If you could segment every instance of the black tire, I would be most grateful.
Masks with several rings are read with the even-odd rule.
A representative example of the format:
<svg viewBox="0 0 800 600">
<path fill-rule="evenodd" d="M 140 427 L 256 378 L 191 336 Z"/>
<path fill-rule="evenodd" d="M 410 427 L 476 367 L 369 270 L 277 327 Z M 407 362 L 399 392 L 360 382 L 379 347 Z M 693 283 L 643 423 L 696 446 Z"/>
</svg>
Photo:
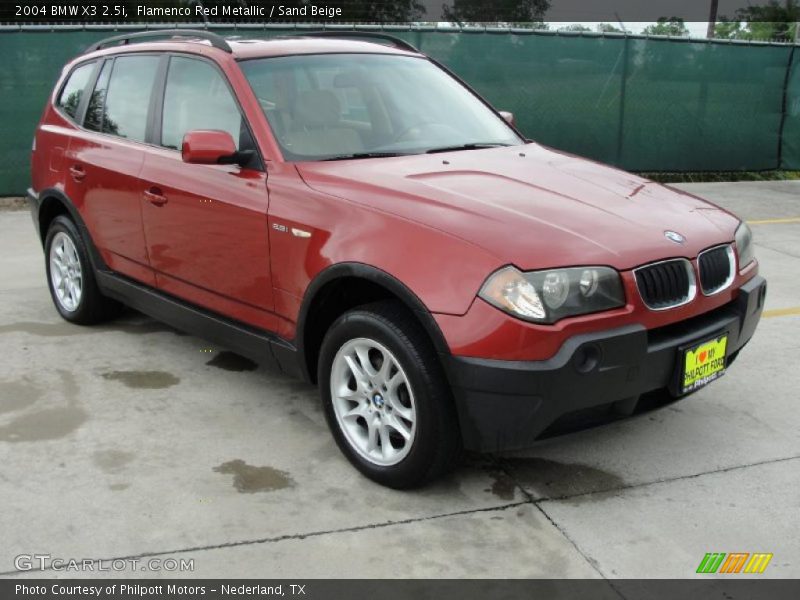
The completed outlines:
<svg viewBox="0 0 800 600">
<path fill-rule="evenodd" d="M 322 344 L 318 369 L 318 378 L 324 411 L 328 425 L 338 446 L 351 463 L 364 475 L 380 484 L 397 489 L 407 489 L 421 486 L 441 476 L 456 466 L 461 456 L 462 449 L 460 432 L 451 393 L 437 355 L 428 337 L 411 312 L 398 302 L 383 301 L 349 311 L 336 320 L 326 334 Z M 369 338 L 386 347 L 400 364 L 413 390 L 417 414 L 416 434 L 407 455 L 399 463 L 389 466 L 376 465 L 362 456 L 351 446 L 336 417 L 331 392 L 331 375 L 334 359 L 339 351 L 347 342 L 357 338 Z"/>
<path fill-rule="evenodd" d="M 62 214 L 53 219 L 49 227 L 45 241 L 45 263 L 48 286 L 54 305 L 61 317 L 70 322 L 83 325 L 97 324 L 119 315 L 122 310 L 122 305 L 116 301 L 102 295 L 97 286 L 95 275 L 85 244 L 75 224 L 67 217 Z M 82 283 L 82 289 L 79 302 L 73 310 L 69 310 L 63 306 L 57 297 L 51 272 L 51 263 L 50 258 L 53 241 L 59 233 L 66 235 L 74 245 L 80 264 Z"/>
</svg>

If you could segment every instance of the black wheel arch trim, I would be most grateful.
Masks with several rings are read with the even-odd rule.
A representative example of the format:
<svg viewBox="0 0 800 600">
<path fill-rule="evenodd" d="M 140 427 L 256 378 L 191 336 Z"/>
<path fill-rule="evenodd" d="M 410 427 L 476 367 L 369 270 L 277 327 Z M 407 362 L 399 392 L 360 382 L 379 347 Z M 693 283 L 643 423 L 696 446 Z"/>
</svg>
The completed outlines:
<svg viewBox="0 0 800 600">
<path fill-rule="evenodd" d="M 77 227 L 89 252 L 90 260 L 95 271 L 99 270 L 108 271 L 109 269 L 102 258 L 82 217 L 71 199 L 61 190 L 57 188 L 47 188 L 37 193 L 30 188 L 27 193 L 34 221 L 42 243 L 45 244 L 46 232 L 41 230 L 41 211 L 46 202 L 51 199 L 58 202 L 64 206 L 68 214 Z"/>
<path fill-rule="evenodd" d="M 338 279 L 349 278 L 362 279 L 381 286 L 398 298 L 415 314 L 434 346 L 438 354 L 450 355 L 449 347 L 431 312 L 414 292 L 394 276 L 376 267 L 361 262 L 344 262 L 329 266 L 315 276 L 305 291 L 298 316 L 294 344 L 302 358 L 301 368 L 305 379 L 311 380 L 311 375 L 308 371 L 305 354 L 304 342 L 309 311 L 320 291 L 327 285 Z"/>
</svg>

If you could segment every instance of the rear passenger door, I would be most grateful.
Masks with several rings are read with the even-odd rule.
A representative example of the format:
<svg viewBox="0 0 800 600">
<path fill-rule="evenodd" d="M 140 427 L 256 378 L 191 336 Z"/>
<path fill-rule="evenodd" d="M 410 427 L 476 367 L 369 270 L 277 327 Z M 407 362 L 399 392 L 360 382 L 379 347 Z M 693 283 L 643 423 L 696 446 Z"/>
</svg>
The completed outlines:
<svg viewBox="0 0 800 600">
<path fill-rule="evenodd" d="M 74 130 L 64 157 L 65 193 L 78 208 L 106 264 L 113 270 L 154 286 L 155 278 L 149 266 L 142 222 L 140 173 L 144 160 L 144 152 L 152 95 L 159 68 L 160 57 L 152 54 L 121 55 L 105 60 L 93 76 L 94 80 L 83 118 L 82 129 Z"/>
<path fill-rule="evenodd" d="M 263 329 L 275 330 L 267 228 L 268 197 L 265 172 L 246 121 L 225 76 L 216 64 L 206 59 L 175 54 L 170 57 L 163 85 L 163 106 L 154 123 L 155 144 L 147 150 L 141 175 L 142 193 L 155 202 L 143 201 L 143 220 L 150 262 L 156 273 L 157 285 L 165 292 Z M 254 150 L 253 160 L 245 167 L 226 165 L 189 164 L 182 161 L 181 148 L 183 137 L 187 132 L 200 129 L 224 130 L 230 133 L 240 150 Z"/>
</svg>

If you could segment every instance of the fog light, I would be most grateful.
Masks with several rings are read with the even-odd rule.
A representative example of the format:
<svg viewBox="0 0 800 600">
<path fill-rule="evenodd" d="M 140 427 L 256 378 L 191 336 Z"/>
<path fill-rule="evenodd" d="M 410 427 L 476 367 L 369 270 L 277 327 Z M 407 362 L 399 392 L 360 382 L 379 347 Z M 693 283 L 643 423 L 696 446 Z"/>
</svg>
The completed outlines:
<svg viewBox="0 0 800 600">
<path fill-rule="evenodd" d="M 581 373 L 587 373 L 595 369 L 599 364 L 601 356 L 601 352 L 598 346 L 593 344 L 580 347 L 575 353 L 573 359 L 573 363 L 577 371 Z"/>
</svg>

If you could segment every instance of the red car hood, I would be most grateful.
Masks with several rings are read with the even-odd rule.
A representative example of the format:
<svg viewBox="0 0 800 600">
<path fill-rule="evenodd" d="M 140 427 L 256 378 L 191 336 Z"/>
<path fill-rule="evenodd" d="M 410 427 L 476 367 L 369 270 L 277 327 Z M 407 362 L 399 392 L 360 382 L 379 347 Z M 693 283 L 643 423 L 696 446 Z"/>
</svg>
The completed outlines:
<svg viewBox="0 0 800 600">
<path fill-rule="evenodd" d="M 603 263 L 624 270 L 659 259 L 677 256 L 693 257 L 705 247 L 732 240 L 739 219 L 699 198 L 593 162 L 531 144 L 525 146 L 390 158 L 298 163 L 297 167 L 306 184 L 319 191 L 372 207 L 459 237 L 492 252 L 502 264 L 512 263 L 522 269 Z M 663 232 L 673 230 L 687 238 L 683 245 L 667 240 Z"/>
</svg>

